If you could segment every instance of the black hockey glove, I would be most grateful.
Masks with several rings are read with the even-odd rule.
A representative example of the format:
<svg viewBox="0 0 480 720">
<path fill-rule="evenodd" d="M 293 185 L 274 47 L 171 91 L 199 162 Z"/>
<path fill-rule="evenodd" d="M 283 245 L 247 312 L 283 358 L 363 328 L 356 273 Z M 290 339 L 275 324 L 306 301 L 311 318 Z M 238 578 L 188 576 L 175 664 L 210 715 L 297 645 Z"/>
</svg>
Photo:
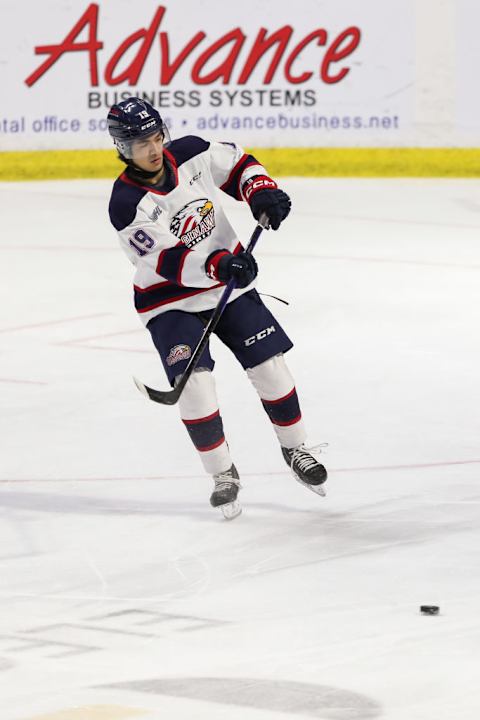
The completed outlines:
<svg viewBox="0 0 480 720">
<path fill-rule="evenodd" d="M 243 188 L 244 195 L 251 208 L 253 215 L 257 221 L 262 213 L 266 213 L 270 223 L 270 227 L 274 230 L 278 229 L 282 221 L 286 218 L 290 211 L 291 207 L 291 202 L 289 196 L 283 191 L 277 188 L 275 181 L 265 176 L 256 176 L 248 181 Z"/>
<path fill-rule="evenodd" d="M 258 266 L 252 254 L 243 251 L 237 255 L 235 255 L 225 250 L 217 250 L 209 255 L 206 261 L 205 266 L 206 273 L 211 279 L 219 281 L 226 284 L 234 277 L 237 288 L 243 288 L 250 284 L 256 277 L 258 272 Z"/>
</svg>

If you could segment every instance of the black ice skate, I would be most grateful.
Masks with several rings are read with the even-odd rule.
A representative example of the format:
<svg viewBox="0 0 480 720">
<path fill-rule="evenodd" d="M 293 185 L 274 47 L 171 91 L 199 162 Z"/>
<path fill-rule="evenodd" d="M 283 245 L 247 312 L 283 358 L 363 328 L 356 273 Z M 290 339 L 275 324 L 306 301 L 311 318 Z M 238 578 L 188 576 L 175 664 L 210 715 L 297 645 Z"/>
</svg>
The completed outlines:
<svg viewBox="0 0 480 720">
<path fill-rule="evenodd" d="M 282 447 L 282 453 L 285 460 L 291 469 L 295 479 L 303 485 L 319 495 L 324 496 L 325 492 L 323 485 L 327 478 L 327 472 L 324 466 L 317 461 L 303 444 L 295 448 L 289 449 Z"/>
<path fill-rule="evenodd" d="M 214 507 L 219 507 L 227 520 L 235 519 L 242 511 L 241 507 L 237 499 L 238 492 L 241 487 L 239 480 L 239 476 L 236 467 L 232 464 L 231 468 L 223 472 L 213 476 L 215 483 L 214 490 L 210 498 L 210 504 Z"/>
</svg>

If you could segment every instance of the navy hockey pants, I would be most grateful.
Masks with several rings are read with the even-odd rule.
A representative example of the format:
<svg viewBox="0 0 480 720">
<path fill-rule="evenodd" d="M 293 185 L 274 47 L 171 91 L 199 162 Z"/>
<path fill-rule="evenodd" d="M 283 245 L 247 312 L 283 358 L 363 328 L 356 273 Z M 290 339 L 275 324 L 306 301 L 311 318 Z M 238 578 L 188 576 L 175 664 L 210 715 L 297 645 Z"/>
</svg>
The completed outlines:
<svg viewBox="0 0 480 720">
<path fill-rule="evenodd" d="M 227 305 L 214 332 L 219 338 L 233 353 L 244 369 L 253 368 L 280 353 L 284 353 L 293 347 L 293 343 L 270 311 L 264 304 L 256 290 L 251 290 Z M 199 313 L 171 310 L 161 314 L 151 320 L 147 325 L 156 348 L 159 353 L 170 384 L 173 386 L 175 377 L 183 373 L 214 309 Z M 208 344 L 196 366 L 213 370 L 214 364 Z"/>
</svg>

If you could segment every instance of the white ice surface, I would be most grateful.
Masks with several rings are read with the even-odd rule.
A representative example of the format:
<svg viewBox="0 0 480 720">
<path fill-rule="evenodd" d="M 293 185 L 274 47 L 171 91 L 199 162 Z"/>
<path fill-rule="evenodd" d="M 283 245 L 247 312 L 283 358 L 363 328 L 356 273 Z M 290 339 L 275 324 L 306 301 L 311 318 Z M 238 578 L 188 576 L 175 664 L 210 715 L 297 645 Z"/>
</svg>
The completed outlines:
<svg viewBox="0 0 480 720">
<path fill-rule="evenodd" d="M 477 720 L 480 716 L 480 378 L 480 181 L 290 180 L 281 183 L 292 194 L 295 211 L 278 233 L 264 233 L 259 244 L 260 289 L 289 299 L 290 307 L 266 300 L 297 344 L 287 359 L 295 376 L 311 442 L 330 442 L 325 462 L 330 471 L 327 498 L 317 497 L 290 479 L 261 406 L 236 360 L 215 340 L 216 376 L 227 437 L 243 480 L 243 516 L 228 524 L 208 505 L 210 486 L 174 409 L 149 403 L 134 387 L 132 374 L 157 387 L 167 388 L 161 365 L 131 305 L 131 266 L 121 253 L 106 214 L 110 183 L 102 181 L 0 184 L 1 229 L 0 302 L 0 720 L 118 720 L 125 717 L 177 720 L 273 720 L 307 718 L 326 720 Z M 254 227 L 247 208 L 225 199 L 240 238 L 247 238 Z M 442 606 L 439 617 L 424 617 L 418 611 L 423 602 Z"/>
</svg>

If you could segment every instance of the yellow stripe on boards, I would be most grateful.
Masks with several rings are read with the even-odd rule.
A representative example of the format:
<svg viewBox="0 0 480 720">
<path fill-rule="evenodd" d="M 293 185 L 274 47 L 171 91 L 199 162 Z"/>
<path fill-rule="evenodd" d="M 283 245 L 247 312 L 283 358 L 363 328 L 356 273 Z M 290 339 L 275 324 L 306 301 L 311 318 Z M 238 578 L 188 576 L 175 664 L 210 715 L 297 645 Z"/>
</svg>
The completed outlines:
<svg viewBox="0 0 480 720">
<path fill-rule="evenodd" d="M 310 177 L 480 177 L 480 148 L 252 148 L 248 150 L 263 163 L 273 177 L 289 176 Z M 121 172 L 124 166 L 118 159 L 114 150 L 67 150 L 63 151 L 0 152 L 0 180 L 7 181 L 40 180 L 86 178 L 114 178 Z"/>
<path fill-rule="evenodd" d="M 87 706 L 68 709 L 48 714 L 25 718 L 25 720 L 123 720 L 149 714 L 149 711 L 139 709 L 116 706 L 109 706 L 102 705 L 98 706 Z"/>
<path fill-rule="evenodd" d="M 473 148 L 301 148 L 284 150 L 274 148 L 257 150 L 259 158 L 273 176 L 332 177 L 480 177 L 480 149 Z"/>
<path fill-rule="evenodd" d="M 117 158 L 115 150 L 67 150 L 63 151 L 48 151 L 10 152 L 0 153 L 0 180 L 17 181 L 86 178 L 113 178 L 120 174 L 125 165 Z"/>
</svg>

